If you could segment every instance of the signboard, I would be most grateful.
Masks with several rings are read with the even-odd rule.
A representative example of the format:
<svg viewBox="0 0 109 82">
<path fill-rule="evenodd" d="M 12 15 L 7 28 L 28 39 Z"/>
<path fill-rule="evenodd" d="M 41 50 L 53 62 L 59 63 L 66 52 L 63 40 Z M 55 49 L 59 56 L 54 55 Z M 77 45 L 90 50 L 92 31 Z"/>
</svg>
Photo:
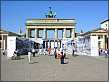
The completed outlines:
<svg viewBox="0 0 109 82">
<path fill-rule="evenodd" d="M 90 36 L 91 38 L 91 56 L 98 56 L 98 36 Z"/>
</svg>

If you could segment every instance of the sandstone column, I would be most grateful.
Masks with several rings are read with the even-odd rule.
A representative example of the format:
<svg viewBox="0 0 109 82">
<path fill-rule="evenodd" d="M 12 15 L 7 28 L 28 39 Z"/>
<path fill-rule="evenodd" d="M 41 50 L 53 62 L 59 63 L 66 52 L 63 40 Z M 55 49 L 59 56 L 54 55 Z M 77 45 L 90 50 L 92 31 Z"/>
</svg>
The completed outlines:
<svg viewBox="0 0 109 82">
<path fill-rule="evenodd" d="M 38 38 L 38 30 L 39 29 L 35 28 L 35 38 Z"/>
<path fill-rule="evenodd" d="M 75 28 L 72 28 L 71 31 L 71 38 L 75 38 Z"/>
<path fill-rule="evenodd" d="M 105 50 L 105 35 L 103 35 L 103 47 Z"/>
<path fill-rule="evenodd" d="M 31 38 L 31 29 L 29 29 L 29 38 Z"/>
<path fill-rule="evenodd" d="M 59 29 L 55 28 L 55 38 L 58 38 L 58 30 Z"/>
<path fill-rule="evenodd" d="M 43 38 L 47 38 L 47 31 L 45 27 L 43 30 Z"/>
<path fill-rule="evenodd" d="M 63 28 L 63 38 L 66 38 L 66 28 Z"/>
<path fill-rule="evenodd" d="M 29 38 L 29 30 L 30 29 L 26 28 L 26 38 Z"/>
<path fill-rule="evenodd" d="M 39 28 L 38 31 L 38 37 L 36 38 L 39 38 Z"/>
</svg>

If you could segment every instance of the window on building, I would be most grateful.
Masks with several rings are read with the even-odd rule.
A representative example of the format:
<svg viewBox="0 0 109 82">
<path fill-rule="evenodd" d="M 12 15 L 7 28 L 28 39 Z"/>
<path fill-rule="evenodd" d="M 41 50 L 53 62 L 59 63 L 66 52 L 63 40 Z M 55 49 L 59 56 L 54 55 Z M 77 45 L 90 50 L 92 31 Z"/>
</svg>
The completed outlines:
<svg viewBox="0 0 109 82">
<path fill-rule="evenodd" d="M 0 35 L 0 40 L 2 40 L 2 37 Z"/>
<path fill-rule="evenodd" d="M 107 27 L 107 23 L 105 26 Z"/>
<path fill-rule="evenodd" d="M 100 39 L 100 36 L 97 38 Z"/>
</svg>

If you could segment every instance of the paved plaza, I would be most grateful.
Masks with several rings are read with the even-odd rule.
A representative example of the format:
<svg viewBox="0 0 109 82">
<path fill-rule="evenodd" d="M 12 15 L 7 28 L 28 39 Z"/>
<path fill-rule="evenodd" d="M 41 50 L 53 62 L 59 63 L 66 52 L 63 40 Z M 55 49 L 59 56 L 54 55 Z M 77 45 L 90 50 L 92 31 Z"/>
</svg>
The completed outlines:
<svg viewBox="0 0 109 82">
<path fill-rule="evenodd" d="M 1 55 L 1 81 L 108 81 L 108 58 L 104 58 L 104 56 L 100 57 L 93 57 L 80 55 L 75 57 L 72 57 L 71 54 L 67 54 L 67 59 L 65 59 L 65 64 L 60 64 L 60 59 L 55 59 L 54 54 L 53 56 L 43 55 L 36 55 L 36 57 L 32 57 L 32 59 L 31 64 L 28 63 L 28 59 L 27 55 L 22 55 L 20 60 L 11 60 L 5 56 Z"/>
</svg>

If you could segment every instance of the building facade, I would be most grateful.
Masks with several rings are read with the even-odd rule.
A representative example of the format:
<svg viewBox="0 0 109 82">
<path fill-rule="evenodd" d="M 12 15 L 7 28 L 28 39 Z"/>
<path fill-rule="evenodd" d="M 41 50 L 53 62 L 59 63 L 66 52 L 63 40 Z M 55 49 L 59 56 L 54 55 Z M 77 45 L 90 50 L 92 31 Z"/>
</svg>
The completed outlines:
<svg viewBox="0 0 109 82">
<path fill-rule="evenodd" d="M 38 38 L 39 36 L 39 30 L 43 30 L 43 38 L 47 38 L 47 30 L 54 30 L 55 33 L 54 38 L 58 38 L 58 30 L 62 30 L 63 32 L 62 36 L 63 34 L 63 38 L 66 38 L 66 30 L 70 30 L 70 34 L 71 38 L 75 38 L 75 27 L 76 23 L 73 21 L 76 19 L 65 19 L 51 18 L 45 18 L 43 19 L 27 19 L 27 23 L 25 23 L 26 27 L 26 38 L 30 38 L 31 35 L 31 31 L 34 30 L 35 30 L 35 38 Z"/>
<path fill-rule="evenodd" d="M 94 36 L 98 36 L 98 47 L 104 49 L 105 49 L 109 48 L 109 30 L 102 28 L 99 28 L 92 30 L 85 33 L 75 35 L 77 36 L 77 38 L 81 37 Z"/>
<path fill-rule="evenodd" d="M 7 49 L 7 37 L 10 36 L 19 36 L 19 35 L 12 32 L 7 31 L 2 29 L 0 29 L 0 50 L 4 50 Z"/>
<path fill-rule="evenodd" d="M 25 23 L 26 27 L 26 38 L 30 38 L 31 36 L 31 31 L 34 30 L 35 30 L 35 38 L 39 38 L 39 30 L 43 30 L 43 38 L 47 38 L 47 30 L 54 30 L 55 34 L 54 33 L 54 38 L 57 39 L 58 37 L 58 30 L 62 30 L 63 32 L 62 33 L 62 37 L 65 38 L 66 38 L 66 30 L 70 30 L 70 34 L 71 38 L 75 38 L 75 27 L 76 23 L 73 21 L 76 19 L 61 19 L 55 18 L 56 14 L 56 11 L 54 15 L 53 14 L 52 10 L 51 12 L 51 7 L 49 7 L 50 9 L 49 13 L 48 14 L 48 15 L 45 13 L 46 18 L 42 19 L 27 19 L 27 23 Z"/>
<path fill-rule="evenodd" d="M 101 22 L 100 25 L 101 23 L 101 28 L 103 28 L 109 30 L 109 19 L 106 20 Z"/>
</svg>

